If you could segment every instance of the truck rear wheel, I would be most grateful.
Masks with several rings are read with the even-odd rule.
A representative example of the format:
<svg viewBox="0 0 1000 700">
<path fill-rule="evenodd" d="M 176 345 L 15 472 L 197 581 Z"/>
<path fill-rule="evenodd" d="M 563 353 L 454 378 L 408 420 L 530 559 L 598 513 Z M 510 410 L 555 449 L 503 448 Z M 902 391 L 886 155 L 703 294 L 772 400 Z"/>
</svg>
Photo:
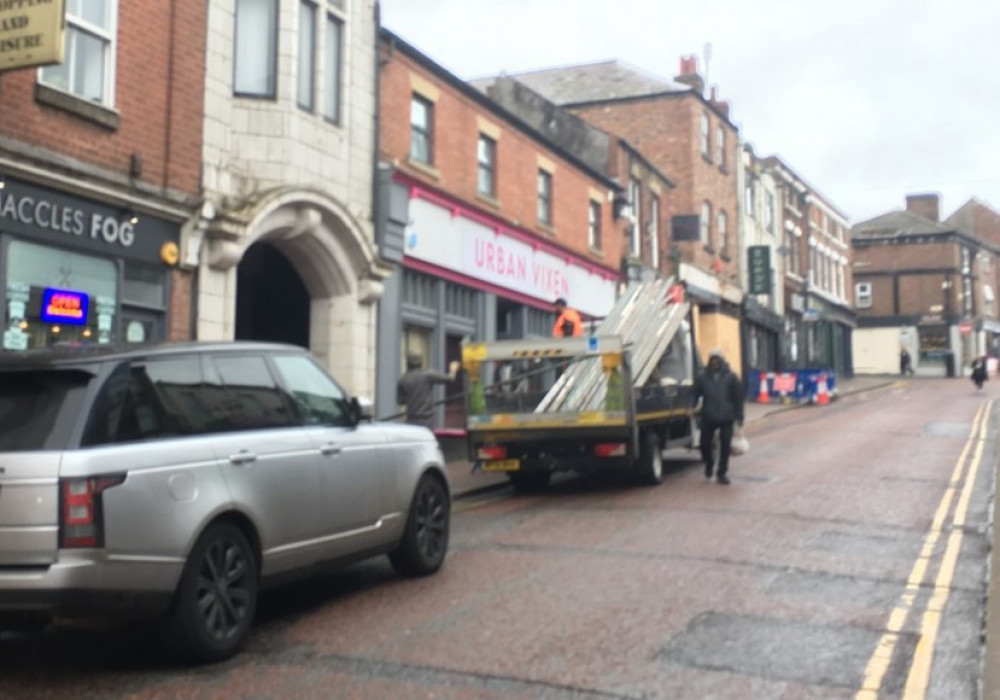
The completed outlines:
<svg viewBox="0 0 1000 700">
<path fill-rule="evenodd" d="M 662 483 L 663 477 L 663 469 L 662 448 L 659 435 L 655 431 L 647 430 L 640 437 L 640 453 L 637 466 L 640 480 L 644 484 L 652 486 Z"/>
</svg>

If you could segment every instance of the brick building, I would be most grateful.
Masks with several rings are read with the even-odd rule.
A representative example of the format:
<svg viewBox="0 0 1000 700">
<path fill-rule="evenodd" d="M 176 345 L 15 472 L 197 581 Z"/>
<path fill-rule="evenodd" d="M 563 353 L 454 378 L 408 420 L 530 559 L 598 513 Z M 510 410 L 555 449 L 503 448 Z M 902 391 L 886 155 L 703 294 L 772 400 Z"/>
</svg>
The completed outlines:
<svg viewBox="0 0 1000 700">
<path fill-rule="evenodd" d="M 829 368 L 846 377 L 853 373 L 852 336 L 856 321 L 851 303 L 852 270 L 848 218 L 802 177 L 776 156 L 765 158 L 765 167 L 773 174 L 780 196 L 780 215 L 783 226 L 783 257 L 785 293 L 785 340 L 783 366 L 787 368 Z"/>
<path fill-rule="evenodd" d="M 974 232 L 939 221 L 939 195 L 908 195 L 905 210 L 890 212 L 858 224 L 852 228 L 855 294 L 859 327 L 855 333 L 855 370 L 862 373 L 896 372 L 899 368 L 899 352 L 906 348 L 918 373 L 932 375 L 958 374 L 979 354 L 997 355 L 1000 323 L 996 301 L 1000 245 L 976 236 Z"/>
<path fill-rule="evenodd" d="M 184 260 L 198 265 L 198 339 L 272 339 L 306 346 L 354 393 L 372 396 L 375 383 L 375 340 L 378 298 L 390 269 L 380 254 L 373 221 L 376 138 L 376 4 L 374 0 L 301 2 L 270 0 L 209 0 L 207 38 L 203 150 L 198 154 L 205 197 L 204 219 L 185 236 Z"/>
<path fill-rule="evenodd" d="M 746 293 L 743 306 L 742 345 L 744 352 L 743 365 L 748 369 L 771 371 L 788 368 L 785 334 L 785 266 L 783 224 L 780 208 L 780 192 L 775 174 L 764 159 L 756 155 L 752 146 L 746 142 L 741 149 L 741 188 L 743 195 L 739 227 L 741 243 L 740 286 Z"/>
<path fill-rule="evenodd" d="M 380 310 L 378 414 L 395 412 L 395 384 L 406 353 L 420 354 L 427 365 L 442 368 L 459 357 L 463 337 L 487 340 L 550 336 L 553 319 L 552 302 L 563 296 L 588 319 L 604 316 L 614 303 L 625 244 L 624 220 L 614 218 L 615 200 L 624 192 L 601 168 L 565 149 L 389 31 L 382 30 L 380 46 L 380 157 L 391 176 L 392 189 L 385 203 L 387 248 L 397 247 L 402 266 L 388 279 Z M 439 424 L 457 425 L 461 419 L 459 410 L 439 417 Z M 607 143 L 600 144 L 600 134 L 594 134 L 603 165 L 607 162 Z"/>
<path fill-rule="evenodd" d="M 622 138 L 675 185 L 671 192 L 672 214 L 669 237 L 660 257 L 673 261 L 695 304 L 696 332 L 702 354 L 719 345 L 737 368 L 741 357 L 740 316 L 743 294 L 739 284 L 739 228 L 740 200 L 738 191 L 739 149 L 737 128 L 729 117 L 729 104 L 716 98 L 714 89 L 706 98 L 703 78 L 698 73 L 695 58 L 682 58 L 680 75 L 670 81 L 617 61 L 516 73 L 512 78 L 606 132 Z"/>
<path fill-rule="evenodd" d="M 59 342 L 99 344 L 189 338 L 193 335 L 192 274 L 177 259 L 183 230 L 196 218 L 199 202 L 205 48 L 206 2 L 166 3 L 152 0 L 89 2 L 77 0 L 66 3 L 64 58 L 62 64 L 6 70 L 0 77 L 0 300 L 5 316 L 3 350 L 44 347 Z"/>
<path fill-rule="evenodd" d="M 625 190 L 615 201 L 614 216 L 624 219 L 627 242 L 620 263 L 623 277 L 632 279 L 655 276 L 677 274 L 678 259 L 670 254 L 670 226 L 672 221 L 674 184 L 667 176 L 624 138 L 613 136 L 555 104 L 516 80 L 505 75 L 472 82 L 496 103 L 528 124 L 552 142 L 578 157 L 596 170 L 603 171 Z"/>
</svg>

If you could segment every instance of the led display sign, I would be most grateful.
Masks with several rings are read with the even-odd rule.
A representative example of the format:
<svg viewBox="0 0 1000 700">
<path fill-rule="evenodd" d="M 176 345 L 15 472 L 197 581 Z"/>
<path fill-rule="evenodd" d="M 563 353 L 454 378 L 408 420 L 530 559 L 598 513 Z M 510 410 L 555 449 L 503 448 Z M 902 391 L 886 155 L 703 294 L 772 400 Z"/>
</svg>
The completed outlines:
<svg viewBox="0 0 1000 700">
<path fill-rule="evenodd" d="M 89 304 L 89 298 L 87 294 L 80 292 L 50 288 L 44 288 L 41 306 L 41 318 L 43 322 L 76 325 L 85 325 L 87 321 Z"/>
</svg>

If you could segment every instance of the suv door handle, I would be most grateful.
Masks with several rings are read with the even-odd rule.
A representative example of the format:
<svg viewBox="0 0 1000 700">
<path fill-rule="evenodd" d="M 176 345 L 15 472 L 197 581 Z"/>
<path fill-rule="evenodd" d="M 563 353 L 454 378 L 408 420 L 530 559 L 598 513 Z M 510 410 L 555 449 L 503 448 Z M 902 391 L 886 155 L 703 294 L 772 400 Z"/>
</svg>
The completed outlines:
<svg viewBox="0 0 1000 700">
<path fill-rule="evenodd" d="M 325 456 L 334 456 L 342 452 L 343 447 L 333 443 L 329 443 L 321 447 L 321 454 Z"/>
<path fill-rule="evenodd" d="M 255 462 L 257 458 L 256 454 L 246 451 L 242 451 L 236 454 L 230 455 L 229 459 L 230 463 L 237 466 L 241 466 Z"/>
</svg>

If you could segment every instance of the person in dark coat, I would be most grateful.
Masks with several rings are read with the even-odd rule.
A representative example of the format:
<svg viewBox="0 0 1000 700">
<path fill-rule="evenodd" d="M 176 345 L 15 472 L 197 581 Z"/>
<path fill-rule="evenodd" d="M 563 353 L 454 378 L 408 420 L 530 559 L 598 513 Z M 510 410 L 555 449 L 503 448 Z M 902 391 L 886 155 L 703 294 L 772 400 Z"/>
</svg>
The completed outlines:
<svg viewBox="0 0 1000 700">
<path fill-rule="evenodd" d="M 406 407 L 406 422 L 434 429 L 434 406 L 433 389 L 435 384 L 447 384 L 456 378 L 460 365 L 456 360 L 450 364 L 449 374 L 423 369 L 421 356 L 411 353 L 407 358 L 407 371 L 397 382 L 397 403 Z"/>
<path fill-rule="evenodd" d="M 713 452 L 713 444 L 716 430 L 720 435 L 719 446 L 718 466 L 716 477 L 718 484 L 730 484 L 727 474 L 734 428 L 742 425 L 744 418 L 744 393 L 741 381 L 729 368 L 720 349 L 712 349 L 709 354 L 708 363 L 698 374 L 695 380 L 695 406 L 701 399 L 700 418 L 700 448 L 707 478 L 712 478 L 715 462 Z"/>
<path fill-rule="evenodd" d="M 984 357 L 977 357 L 972 361 L 971 366 L 972 369 L 971 378 L 978 390 L 981 390 L 988 376 L 986 358 Z"/>
<path fill-rule="evenodd" d="M 906 348 L 902 348 L 900 352 L 900 371 L 901 375 L 913 375 L 914 371 L 912 365 L 912 359 L 909 352 Z"/>
</svg>

